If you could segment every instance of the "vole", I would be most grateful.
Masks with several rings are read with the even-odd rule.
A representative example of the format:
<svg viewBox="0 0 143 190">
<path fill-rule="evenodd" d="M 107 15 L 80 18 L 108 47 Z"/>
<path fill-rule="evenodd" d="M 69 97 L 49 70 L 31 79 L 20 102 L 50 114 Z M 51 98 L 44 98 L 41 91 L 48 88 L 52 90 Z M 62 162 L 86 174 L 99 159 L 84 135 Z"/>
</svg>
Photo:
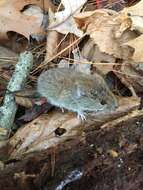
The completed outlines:
<svg viewBox="0 0 143 190">
<path fill-rule="evenodd" d="M 48 102 L 52 104 L 61 108 L 64 108 L 71 111 L 76 112 L 81 119 L 85 119 L 85 115 L 90 112 L 109 112 L 115 109 L 118 105 L 117 99 L 116 98 L 110 90 L 104 80 L 100 75 L 96 73 L 92 75 L 90 74 L 85 74 L 81 72 L 75 71 L 74 69 L 68 68 L 54 68 L 46 71 L 40 74 L 38 78 L 37 85 L 37 91 L 40 95 L 41 96 L 46 98 Z"/>
</svg>

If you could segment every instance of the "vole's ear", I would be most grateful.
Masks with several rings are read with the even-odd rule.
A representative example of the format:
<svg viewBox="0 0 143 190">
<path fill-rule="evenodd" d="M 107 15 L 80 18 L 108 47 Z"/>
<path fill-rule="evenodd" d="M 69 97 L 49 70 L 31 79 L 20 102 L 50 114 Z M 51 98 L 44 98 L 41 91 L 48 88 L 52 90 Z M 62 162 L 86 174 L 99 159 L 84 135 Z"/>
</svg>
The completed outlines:
<svg viewBox="0 0 143 190">
<path fill-rule="evenodd" d="M 73 97 L 77 99 L 82 97 L 86 95 L 85 91 L 80 87 L 76 85 L 74 89 L 73 90 L 72 95 L 73 93 Z"/>
</svg>

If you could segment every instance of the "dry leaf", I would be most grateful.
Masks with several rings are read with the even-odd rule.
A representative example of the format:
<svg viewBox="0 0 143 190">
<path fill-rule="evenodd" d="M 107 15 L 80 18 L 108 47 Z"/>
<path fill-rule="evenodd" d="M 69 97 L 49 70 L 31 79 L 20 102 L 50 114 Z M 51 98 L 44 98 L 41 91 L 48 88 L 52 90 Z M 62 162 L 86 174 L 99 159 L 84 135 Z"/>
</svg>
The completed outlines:
<svg viewBox="0 0 143 190">
<path fill-rule="evenodd" d="M 137 65 L 134 63 L 123 63 L 120 69 L 121 70 L 114 73 L 117 75 L 117 76 L 122 82 L 124 84 L 130 89 L 133 95 L 136 95 L 136 92 L 142 93 L 143 85 L 143 79 L 142 72 L 141 70 L 137 70 L 138 65 L 142 65 L 142 63 Z"/>
<path fill-rule="evenodd" d="M 32 103 L 31 99 L 24 97 L 17 97 L 16 95 L 15 100 L 16 98 L 16 103 L 19 105 L 23 106 L 27 108 L 31 108 L 33 104 Z"/>
<path fill-rule="evenodd" d="M 7 66 L 11 65 L 16 63 L 17 57 L 18 55 L 9 49 L 6 48 L 2 46 L 0 46 L 0 67 Z"/>
<path fill-rule="evenodd" d="M 142 33 L 143 33 L 143 23 L 142 25 L 143 21 L 143 0 L 139 1 L 136 5 L 130 7 L 124 8 L 121 12 L 122 15 L 126 15 L 127 17 L 131 19 L 132 23 L 131 29 L 133 30 L 137 30 Z"/>
<path fill-rule="evenodd" d="M 130 17 L 132 21 L 132 27 L 131 28 L 132 30 L 136 30 L 140 32 L 141 33 L 143 33 L 143 23 L 142 25 L 143 21 L 143 17 L 136 15 L 132 15 L 134 16 L 130 16 Z"/>
<path fill-rule="evenodd" d="M 42 115 L 38 118 L 19 129 L 15 134 L 9 141 L 10 146 L 12 147 L 11 150 L 12 150 L 10 156 L 12 158 L 18 158 L 25 154 L 36 151 L 40 151 L 53 147 L 66 141 L 77 137 L 77 135 L 83 135 L 83 124 L 81 127 L 81 121 L 74 115 L 76 114 L 67 113 L 63 113 L 55 111 L 54 111 L 46 115 Z M 120 99 L 119 104 L 120 105 L 118 109 L 110 113 L 97 113 L 99 114 L 93 113 L 93 118 L 92 116 L 88 118 L 86 122 L 87 124 L 86 126 L 91 123 L 94 123 L 95 128 L 98 124 L 98 122 L 104 123 L 112 120 L 126 114 L 132 110 L 136 109 L 139 105 L 139 98 L 131 97 L 132 98 L 127 97 L 129 98 L 124 98 Z M 56 132 L 59 128 L 59 131 L 63 131 L 63 133 Z M 92 118 L 93 120 L 90 119 Z"/>
<path fill-rule="evenodd" d="M 59 34 L 58 32 L 53 30 L 54 31 L 49 31 L 47 35 L 46 50 L 45 62 L 50 62 L 54 57 L 57 53 L 57 49 L 58 51 L 57 47 L 59 39 Z"/>
<path fill-rule="evenodd" d="M 143 0 L 139 1 L 136 5 L 130 7 L 124 8 L 121 12 L 125 13 L 129 15 L 134 15 L 143 16 Z"/>
<path fill-rule="evenodd" d="M 48 27 L 59 32 L 63 34 L 73 33 L 74 34 L 77 36 L 81 37 L 83 35 L 82 31 L 78 29 L 74 19 L 73 18 L 74 15 L 80 12 L 81 9 L 86 2 L 88 0 L 80 0 L 76 1 L 70 0 L 61 0 L 61 2 L 65 8 L 64 11 L 60 11 L 56 13 L 55 14 L 55 22 L 54 22 Z"/>
<path fill-rule="evenodd" d="M 132 58 L 134 62 L 143 62 L 143 35 L 140 35 L 140 36 L 134 39 L 129 41 L 126 43 L 124 44 L 131 46 L 135 50 Z"/>
<path fill-rule="evenodd" d="M 114 57 L 111 55 L 109 55 L 100 51 L 98 46 L 94 43 L 94 40 L 90 39 L 88 41 L 87 39 L 81 51 L 81 55 L 89 61 L 94 62 L 104 62 L 115 63 L 115 57 Z"/>
<path fill-rule="evenodd" d="M 86 41 L 81 51 L 81 55 L 84 56 L 82 57 L 88 60 L 86 62 L 90 61 L 90 65 L 91 63 L 96 69 L 96 70 L 100 71 L 100 73 L 104 75 L 113 70 L 113 67 L 115 63 L 116 59 L 111 55 L 105 54 L 107 53 L 102 53 L 99 49 L 97 45 L 95 45 L 93 40 L 91 39 L 90 39 Z"/>
<path fill-rule="evenodd" d="M 23 154 L 35 151 L 39 151 L 55 146 L 59 144 L 67 139 L 75 138 L 77 134 L 81 133 L 81 129 L 80 128 L 81 122 L 75 115 L 68 113 L 62 114 L 64 113 L 58 112 L 54 112 L 47 115 L 41 115 L 40 117 L 29 123 L 25 126 L 17 131 L 15 135 L 11 138 L 9 142 L 13 149 L 12 154 L 11 152 L 11 157 L 15 158 L 16 157 L 21 157 L 22 155 Z M 63 134 L 60 136 L 56 135 L 55 131 L 58 127 L 59 128 L 65 129 Z"/>
<path fill-rule="evenodd" d="M 21 12 L 26 6 L 31 5 L 36 5 L 40 7 L 40 8 L 44 8 L 42 6 L 42 1 L 36 0 L 21 0 L 23 1 L 15 0 L 1 0 L 0 3 L 0 39 L 7 39 L 7 32 L 9 31 L 13 31 L 18 33 L 24 36 L 29 39 L 29 36 L 32 34 L 38 34 L 43 32 L 43 30 L 38 23 L 39 22 L 36 16 L 29 16 L 25 15 Z M 51 5 L 50 1 L 45 1 L 45 8 L 47 8 L 48 9 Z"/>
<path fill-rule="evenodd" d="M 85 30 L 86 27 L 86 33 L 93 39 L 94 43 L 98 45 L 100 51 L 107 54 L 112 55 L 117 58 L 126 59 L 130 58 L 132 54 L 132 48 L 130 48 L 122 44 L 123 43 L 124 35 L 128 30 L 131 24 L 128 18 L 122 16 L 122 18 L 120 15 L 113 11 L 103 10 L 95 10 L 97 11 L 93 11 L 93 13 L 84 13 L 80 16 L 80 14 L 75 18 L 78 24 L 78 26 L 84 30 Z M 129 32 L 128 39 L 132 39 L 132 35 L 131 37 Z M 84 18 L 84 14 L 85 14 L 85 20 Z"/>
</svg>

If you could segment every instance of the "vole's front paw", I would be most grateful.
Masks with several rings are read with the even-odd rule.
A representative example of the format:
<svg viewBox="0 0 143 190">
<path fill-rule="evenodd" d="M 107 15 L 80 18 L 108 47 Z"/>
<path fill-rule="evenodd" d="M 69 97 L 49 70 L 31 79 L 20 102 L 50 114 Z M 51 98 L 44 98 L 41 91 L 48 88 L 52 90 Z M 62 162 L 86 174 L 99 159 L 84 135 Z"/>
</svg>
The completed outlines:
<svg viewBox="0 0 143 190">
<path fill-rule="evenodd" d="M 86 113 L 84 112 L 79 111 L 77 117 L 77 118 L 82 120 L 82 121 L 86 120 Z"/>
</svg>

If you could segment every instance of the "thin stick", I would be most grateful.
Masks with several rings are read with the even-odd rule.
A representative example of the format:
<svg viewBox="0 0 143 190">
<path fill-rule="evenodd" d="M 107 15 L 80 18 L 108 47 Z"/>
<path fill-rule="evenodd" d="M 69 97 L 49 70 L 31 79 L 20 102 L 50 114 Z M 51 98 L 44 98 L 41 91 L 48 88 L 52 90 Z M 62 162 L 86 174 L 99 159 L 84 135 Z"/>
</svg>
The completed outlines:
<svg viewBox="0 0 143 190">
<path fill-rule="evenodd" d="M 23 52 L 25 53 L 21 53 L 17 64 L 16 65 L 15 70 L 9 82 L 7 87 L 7 91 L 13 92 L 21 90 L 24 87 L 25 83 L 33 64 L 33 57 L 31 52 Z M 17 109 L 17 106 L 15 100 L 14 94 L 11 93 L 10 95 L 9 93 L 5 95 L 3 106 L 0 107 L 0 127 L 3 128 L 7 129 L 7 131 L 10 131 L 12 127 Z M 1 138 L 1 133 L 0 135 L 0 140 Z M 2 134 L 2 138 L 4 138 L 3 136 Z"/>
</svg>

